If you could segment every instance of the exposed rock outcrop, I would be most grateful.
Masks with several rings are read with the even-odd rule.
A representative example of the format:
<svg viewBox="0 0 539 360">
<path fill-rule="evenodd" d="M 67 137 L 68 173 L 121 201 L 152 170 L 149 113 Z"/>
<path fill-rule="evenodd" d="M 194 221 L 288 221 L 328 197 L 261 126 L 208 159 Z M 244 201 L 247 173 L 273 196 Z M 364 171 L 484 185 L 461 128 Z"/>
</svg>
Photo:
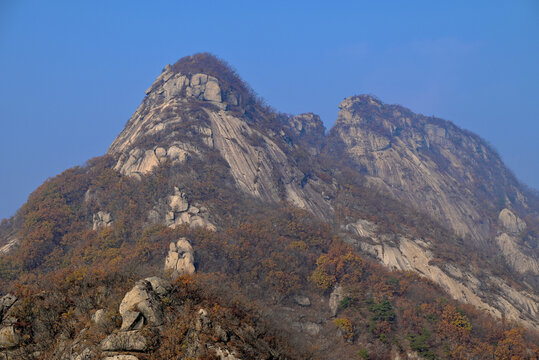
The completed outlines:
<svg viewBox="0 0 539 360">
<path fill-rule="evenodd" d="M 1 327 L 0 330 L 0 350 L 3 349 L 7 349 L 15 347 L 19 345 L 21 340 L 20 334 L 16 331 L 14 326 L 10 324 L 10 326 Z"/>
<path fill-rule="evenodd" d="M 360 247 L 366 252 L 376 257 L 379 261 L 393 270 L 414 271 L 428 278 L 437 283 L 454 298 L 460 301 L 472 304 L 498 318 L 504 316 L 513 320 L 521 322 L 532 328 L 538 326 L 537 319 L 539 315 L 539 296 L 524 290 L 518 291 L 510 288 L 505 281 L 497 277 L 489 277 L 487 287 L 500 289 L 494 294 L 482 291 L 485 287 L 484 278 L 481 282 L 470 270 L 447 263 L 443 268 L 431 263 L 433 256 L 430 248 L 431 244 L 418 239 L 411 240 L 401 236 L 396 245 L 382 234 L 378 237 L 370 239 L 375 243 L 363 241 L 356 242 L 349 238 L 346 240 Z"/>
<path fill-rule="evenodd" d="M 128 355 L 122 354 L 120 355 L 108 356 L 103 359 L 104 360 L 138 360 L 138 358 L 137 357 L 133 355 Z"/>
<path fill-rule="evenodd" d="M 309 297 L 302 295 L 296 295 L 292 297 L 295 303 L 301 306 L 307 307 L 311 306 L 311 302 L 309 298 Z"/>
<path fill-rule="evenodd" d="M 17 301 L 17 297 L 11 294 L 8 294 L 0 298 L 0 350 L 8 349 L 16 347 L 21 343 L 21 339 L 20 333 L 16 329 L 14 325 L 17 320 L 11 313 L 10 309 L 11 310 Z"/>
<path fill-rule="evenodd" d="M 173 277 L 176 277 L 185 274 L 192 274 L 195 272 L 194 257 L 194 251 L 189 241 L 185 238 L 181 238 L 175 243 L 170 243 L 169 250 L 167 257 L 165 261 L 165 265 L 164 270 L 170 272 Z"/>
<path fill-rule="evenodd" d="M 406 202 L 452 228 L 457 234 L 470 237 L 479 244 L 487 245 L 490 235 L 490 225 L 484 209 L 497 200 L 505 201 L 510 197 L 522 206 L 524 201 L 517 182 L 505 167 L 497 154 L 479 137 L 464 131 L 447 121 L 415 114 L 401 106 L 385 104 L 371 96 L 362 95 L 348 98 L 341 102 L 338 119 L 330 132 L 330 139 L 336 147 L 341 146 L 344 151 L 355 163 L 358 169 L 367 175 L 373 185 L 384 190 L 396 198 Z"/>
<path fill-rule="evenodd" d="M 340 105 L 339 118 L 327 137 L 319 117 L 311 113 L 280 117 L 256 106 L 256 100 L 243 89 L 240 80 L 210 71 L 202 70 L 203 66 L 195 66 L 188 60 L 166 67 L 148 91 L 142 103 L 107 152 L 117 160 L 115 168 L 125 175 L 140 176 L 151 173 L 156 167 L 165 164 L 182 166 L 192 160 L 203 161 L 218 153 L 227 164 L 230 175 L 240 190 L 265 202 L 279 202 L 283 200 L 307 210 L 328 221 L 334 220 L 333 196 L 340 185 L 335 178 L 321 176 L 308 170 L 308 163 L 298 164 L 298 159 L 334 154 L 365 175 L 368 185 L 386 193 L 447 227 L 480 250 L 501 251 L 506 261 L 516 272 L 537 275 L 537 251 L 524 246 L 517 235 L 527 225 L 514 214 L 528 206 L 525 192 L 489 145 L 477 136 L 461 129 L 447 121 L 415 114 L 400 106 L 385 104 L 371 96 L 356 96 L 345 99 Z M 174 193 L 148 213 L 148 221 L 173 227 L 184 224 L 215 229 L 199 206 L 194 206 L 178 188 Z M 406 264 L 405 258 L 397 255 L 405 241 L 398 244 L 364 244 L 363 250 L 375 254 L 385 264 L 399 264 L 400 268 L 421 271 L 422 266 Z M 368 220 L 359 220 L 352 224 L 337 224 L 357 238 L 374 238 L 378 228 Z M 194 270 L 189 254 L 182 258 L 172 248 L 166 261 L 168 270 L 186 272 Z M 464 282 L 466 290 L 454 288 L 452 294 L 459 299 L 479 297 L 492 308 L 503 309 L 476 294 L 472 282 Z M 452 288 L 446 268 L 423 273 L 448 288 Z M 432 257 L 427 247 L 419 246 L 418 251 L 424 251 L 422 259 L 428 262 Z M 491 215 L 499 211 L 501 203 L 506 208 L 497 219 Z M 520 300 L 507 298 L 516 308 Z M 464 273 L 475 271 L 457 268 Z"/>
<path fill-rule="evenodd" d="M 165 218 L 165 225 L 169 226 L 173 228 L 179 225 L 186 224 L 192 227 L 202 227 L 215 232 L 216 228 L 208 219 L 208 214 L 205 207 L 198 207 L 190 204 L 185 194 L 179 190 L 176 186 L 174 190 L 174 195 L 169 196 L 167 200 L 169 209 L 166 213 Z"/>
<path fill-rule="evenodd" d="M 138 281 L 130 291 L 126 293 L 119 307 L 119 312 L 122 317 L 122 324 L 120 330 L 109 335 L 101 342 L 100 346 L 103 351 L 111 352 L 124 351 L 131 351 L 142 352 L 148 350 L 152 341 L 147 334 L 142 331 L 143 327 L 148 326 L 155 328 L 161 326 L 164 322 L 164 317 L 161 298 L 167 295 L 171 288 L 171 284 L 166 280 L 155 276 Z M 112 358 L 120 355 L 111 355 Z M 120 354 L 123 356 L 129 356 L 126 354 Z"/>
<path fill-rule="evenodd" d="M 186 335 L 186 353 L 187 357 L 196 358 L 202 354 L 208 349 L 215 353 L 218 358 L 222 360 L 239 360 L 235 351 L 223 347 L 231 340 L 228 333 L 222 328 L 220 324 L 212 321 L 208 314 L 207 310 L 202 308 L 198 310 L 198 315 L 194 323 L 190 328 Z M 218 344 L 205 344 L 201 339 L 202 334 L 208 335 L 217 340 Z M 250 336 L 246 334 L 242 335 L 246 337 Z"/>
<path fill-rule="evenodd" d="M 322 194 L 320 180 L 309 174 L 304 174 L 286 154 L 295 147 L 286 141 L 284 134 L 262 132 L 250 119 L 235 111 L 228 111 L 229 107 L 242 102 L 242 96 L 234 89 L 228 90 L 226 96 L 220 95 L 221 83 L 218 78 L 207 74 L 197 73 L 192 74 L 176 73 L 174 66 L 168 66 L 148 91 L 146 98 L 107 152 L 119 158 L 115 168 L 124 174 L 138 176 L 149 173 L 156 166 L 166 161 L 180 162 L 191 157 L 204 158 L 209 149 L 216 149 L 229 165 L 231 174 L 240 189 L 266 201 L 278 202 L 284 198 L 299 207 L 308 209 L 317 214 L 330 216 L 332 207 Z M 290 128 L 299 136 L 323 136 L 324 129 L 318 117 L 311 113 L 295 117 Z M 174 155 L 183 154 L 178 158 L 171 159 L 171 147 L 179 149 Z M 261 117 L 273 115 L 260 113 Z M 201 220 L 195 219 L 195 224 Z"/>
<path fill-rule="evenodd" d="M 93 215 L 93 230 L 96 230 L 103 227 L 107 227 L 111 226 L 112 222 L 112 217 L 110 213 L 102 211 L 100 211 Z"/>
<path fill-rule="evenodd" d="M 510 233 L 516 234 L 526 229 L 526 223 L 512 212 L 512 211 L 506 208 L 499 213 L 498 219 L 500 223 L 504 230 Z"/>
<path fill-rule="evenodd" d="M 506 208 L 499 213 L 498 220 L 504 232 L 500 232 L 495 238 L 497 244 L 502 253 L 507 264 L 513 268 L 516 271 L 522 274 L 528 273 L 535 274 L 539 274 L 539 259 L 533 256 L 533 250 L 526 247 L 523 243 L 521 237 L 519 234 L 527 228 L 527 224 L 510 210 Z"/>
<path fill-rule="evenodd" d="M 340 302 L 343 300 L 344 296 L 344 292 L 342 287 L 340 284 L 336 284 L 333 290 L 330 295 L 329 300 L 329 305 L 330 311 L 332 316 L 336 316 L 337 313 L 339 308 Z"/>
<path fill-rule="evenodd" d="M 133 289 L 126 294 L 119 307 L 119 312 L 122 317 L 122 330 L 140 329 L 146 323 L 152 326 L 160 326 L 163 322 L 162 304 L 159 299 L 159 293 L 163 294 L 162 292 L 165 287 L 154 279 L 153 281 L 157 291 L 153 288 L 152 283 L 148 278 L 137 282 Z"/>
<path fill-rule="evenodd" d="M 319 116 L 312 113 L 304 113 L 290 118 L 289 122 L 290 126 L 289 128 L 293 134 L 295 139 L 300 143 L 302 147 L 306 148 L 309 153 L 314 156 L 320 153 L 322 145 L 322 139 L 324 139 L 325 133 L 325 128 Z"/>
<path fill-rule="evenodd" d="M 92 321 L 97 325 L 101 327 L 103 327 L 104 326 L 106 322 L 105 317 L 105 313 L 106 313 L 104 309 L 98 309 L 92 316 Z"/>
<path fill-rule="evenodd" d="M 3 244 L 5 245 L 0 246 L 0 256 L 3 255 L 7 254 L 13 250 L 20 242 L 18 238 L 13 236 L 12 236 L 7 239 L 7 243 Z"/>
<path fill-rule="evenodd" d="M 147 339 L 138 331 L 127 331 L 125 332 L 120 332 L 114 333 L 110 335 L 101 342 L 101 349 L 105 351 L 136 351 L 141 352 L 147 350 L 149 343 Z"/>
</svg>

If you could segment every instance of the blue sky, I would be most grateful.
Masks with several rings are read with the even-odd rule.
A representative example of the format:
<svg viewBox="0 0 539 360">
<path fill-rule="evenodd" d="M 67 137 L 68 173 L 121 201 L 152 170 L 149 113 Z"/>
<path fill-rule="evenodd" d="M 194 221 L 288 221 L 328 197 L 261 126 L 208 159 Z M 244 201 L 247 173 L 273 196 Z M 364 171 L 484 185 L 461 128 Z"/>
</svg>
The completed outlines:
<svg viewBox="0 0 539 360">
<path fill-rule="evenodd" d="M 166 64 L 196 52 L 209 51 L 228 61 L 250 85 L 276 109 L 289 113 L 314 112 L 319 114 L 328 128 L 336 120 L 338 103 L 345 97 L 365 93 L 374 94 L 385 102 L 401 104 L 416 112 L 441 117 L 479 134 L 497 149 L 506 163 L 523 182 L 537 189 L 539 183 L 539 1 L 285 1 L 46 1 L 0 0 L 0 165 L 0 218 L 12 215 L 26 200 L 29 193 L 45 180 L 72 166 L 81 165 L 88 159 L 103 154 L 142 100 L 145 91 Z"/>
</svg>

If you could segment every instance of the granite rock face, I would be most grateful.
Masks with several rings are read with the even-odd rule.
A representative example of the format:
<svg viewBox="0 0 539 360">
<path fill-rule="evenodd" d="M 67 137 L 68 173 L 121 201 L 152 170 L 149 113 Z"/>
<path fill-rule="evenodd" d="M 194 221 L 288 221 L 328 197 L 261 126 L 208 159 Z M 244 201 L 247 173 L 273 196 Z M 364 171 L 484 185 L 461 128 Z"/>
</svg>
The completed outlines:
<svg viewBox="0 0 539 360">
<path fill-rule="evenodd" d="M 522 323 L 531 328 L 537 326 L 537 316 L 539 316 L 539 296 L 529 289 L 513 289 L 506 281 L 499 277 L 493 276 L 486 280 L 480 280 L 467 268 L 463 269 L 449 262 L 441 266 L 431 263 L 434 258 L 431 250 L 432 244 L 418 239 L 410 239 L 402 237 L 395 243 L 395 239 L 389 240 L 392 236 L 382 234 L 371 238 L 373 243 L 362 241 L 358 243 L 359 247 L 376 258 L 383 264 L 393 270 L 408 271 L 416 272 L 440 285 L 446 292 L 459 301 L 472 304 L 498 318 L 503 316 Z M 499 288 L 497 292 L 493 294 L 488 292 L 484 288 Z"/>
<path fill-rule="evenodd" d="M 522 231 L 526 230 L 526 223 L 512 212 L 510 209 L 504 208 L 499 214 L 498 219 L 503 229 L 512 234 L 517 234 Z"/>
<path fill-rule="evenodd" d="M 192 157 L 204 159 L 209 151 L 217 150 L 230 167 L 230 172 L 240 190 L 266 201 L 277 202 L 284 199 L 301 208 L 307 209 L 319 215 L 331 216 L 333 210 L 329 202 L 323 198 L 320 180 L 301 171 L 288 154 L 294 147 L 285 133 L 267 132 L 237 111 L 237 105 L 243 96 L 233 88 L 222 97 L 220 80 L 214 76 L 199 73 L 191 74 L 176 73 L 173 67 L 168 66 L 148 90 L 145 98 L 122 132 L 107 151 L 118 159 L 115 168 L 123 174 L 138 177 L 148 173 L 164 162 L 181 163 Z M 293 135 L 310 137 L 323 136 L 324 128 L 318 116 L 311 114 L 304 114 L 290 120 L 286 127 Z M 316 153 L 318 148 L 314 147 L 311 152 Z"/>
<path fill-rule="evenodd" d="M 371 96 L 362 95 L 348 98 L 341 102 L 337 122 L 330 132 L 329 139 L 332 145 L 341 149 L 357 169 L 365 175 L 371 186 L 385 192 L 442 223 L 464 238 L 476 244 L 478 248 L 491 247 L 494 242 L 499 245 L 497 250 L 506 253 L 508 248 L 505 241 L 493 242 L 492 233 L 499 229 L 514 235 L 526 229 L 526 223 L 508 209 L 501 210 L 497 219 L 492 217 L 492 211 L 502 203 L 521 209 L 527 209 L 527 201 L 518 182 L 504 165 L 499 156 L 486 142 L 477 136 L 459 128 L 448 121 L 416 114 L 401 106 L 385 104 Z M 515 242 L 512 256 L 519 251 L 526 254 L 526 250 Z M 532 267 L 528 267 L 534 274 L 539 275 Z"/>
<path fill-rule="evenodd" d="M 425 209 L 432 216 L 449 226 L 460 235 L 469 235 L 477 242 L 485 242 L 489 234 L 489 225 L 482 213 L 481 202 L 474 191 L 474 181 L 485 169 L 473 168 L 473 164 L 489 164 L 493 176 L 496 171 L 503 174 L 503 164 L 484 142 L 474 136 L 467 135 L 448 122 L 434 120 L 414 114 L 410 111 L 399 106 L 387 105 L 370 96 L 357 96 L 343 100 L 339 106 L 340 110 L 335 126 L 331 130 L 330 137 L 344 147 L 344 151 L 369 178 L 372 182 L 400 200 L 406 201 L 418 209 Z"/>
</svg>

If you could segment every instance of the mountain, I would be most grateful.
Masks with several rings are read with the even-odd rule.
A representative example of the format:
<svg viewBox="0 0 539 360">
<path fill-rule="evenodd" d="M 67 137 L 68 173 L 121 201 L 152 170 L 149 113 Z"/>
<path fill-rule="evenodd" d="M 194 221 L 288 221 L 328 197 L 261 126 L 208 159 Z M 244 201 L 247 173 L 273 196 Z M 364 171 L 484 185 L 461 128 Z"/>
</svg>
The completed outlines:
<svg viewBox="0 0 539 360">
<path fill-rule="evenodd" d="M 483 139 L 444 120 L 418 115 L 401 106 L 388 105 L 369 95 L 354 96 L 343 100 L 335 125 L 327 133 L 319 117 L 312 113 L 293 115 L 280 113 L 265 105 L 227 64 L 210 54 L 195 54 L 166 67 L 146 93 L 141 104 L 103 157 L 90 160 L 85 166 L 70 169 L 41 185 L 13 218 L 2 221 L 0 231 L 0 358 L 88 359 L 247 358 L 425 358 L 537 356 L 539 266 L 538 261 L 539 201 L 535 193 L 520 183 L 505 166 L 498 155 Z"/>
</svg>

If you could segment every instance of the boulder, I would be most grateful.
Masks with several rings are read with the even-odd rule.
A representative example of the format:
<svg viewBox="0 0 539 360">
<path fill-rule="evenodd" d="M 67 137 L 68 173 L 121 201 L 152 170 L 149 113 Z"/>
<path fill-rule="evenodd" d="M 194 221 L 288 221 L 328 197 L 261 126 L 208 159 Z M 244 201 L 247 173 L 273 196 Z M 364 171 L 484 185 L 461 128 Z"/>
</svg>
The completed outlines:
<svg viewBox="0 0 539 360">
<path fill-rule="evenodd" d="M 165 261 L 165 271 L 171 271 L 172 276 L 177 276 L 185 274 L 192 274 L 195 272 L 194 259 L 194 251 L 191 245 L 186 238 L 181 238 L 175 243 L 171 243 L 169 248 L 169 252 Z"/>
<path fill-rule="evenodd" d="M 155 276 L 144 279 L 150 283 L 153 290 L 157 295 L 161 297 L 166 295 L 170 290 L 172 286 L 169 281 L 166 280 Z"/>
<path fill-rule="evenodd" d="M 103 327 L 106 323 L 105 314 L 105 310 L 103 309 L 99 309 L 94 313 L 92 317 L 92 321 L 99 326 Z"/>
<path fill-rule="evenodd" d="M 167 155 L 167 151 L 163 148 L 161 147 L 159 147 L 155 149 L 155 155 L 156 155 L 159 160 Z"/>
<path fill-rule="evenodd" d="M 136 356 L 132 355 L 116 355 L 112 356 L 109 356 L 104 358 L 103 360 L 138 360 L 138 358 Z"/>
<path fill-rule="evenodd" d="M 7 349 L 15 347 L 20 344 L 21 338 L 18 332 L 16 332 L 14 326 L 5 326 L 7 327 L 0 328 L 0 349 Z"/>
<path fill-rule="evenodd" d="M 175 213 L 179 213 L 187 211 L 189 207 L 189 203 L 184 194 L 177 188 L 175 188 L 175 191 L 174 195 L 169 196 L 168 199 L 169 205 L 171 209 L 171 211 Z"/>
<path fill-rule="evenodd" d="M 140 312 L 136 311 L 126 310 L 122 315 L 122 323 L 120 331 L 139 330 L 144 326 L 144 318 L 142 314 Z"/>
<path fill-rule="evenodd" d="M 299 295 L 295 295 L 293 298 L 294 302 L 299 305 L 302 306 L 307 307 L 311 305 L 311 301 L 310 300 L 307 296 Z"/>
<path fill-rule="evenodd" d="M 83 350 L 78 352 L 71 348 L 70 354 L 68 359 L 71 360 L 91 360 L 96 358 L 94 357 L 96 357 L 91 348 L 86 348 Z"/>
<path fill-rule="evenodd" d="M 219 360 L 240 360 L 239 358 L 235 356 L 235 353 L 230 351 L 227 349 L 223 349 L 219 347 L 215 347 L 215 353 Z"/>
<path fill-rule="evenodd" d="M 141 313 L 146 320 L 147 323 L 152 326 L 160 326 L 163 322 L 163 314 L 160 301 L 157 295 L 154 291 L 150 282 L 145 280 L 142 280 L 137 282 L 135 286 L 124 297 L 119 308 L 120 315 L 122 316 L 122 329 L 131 327 L 139 324 L 133 318 L 133 312 L 135 311 Z"/>
<path fill-rule="evenodd" d="M 17 300 L 17 296 L 10 294 L 8 294 L 0 298 L 0 321 L 2 318 L 3 314 L 5 314 Z"/>
<path fill-rule="evenodd" d="M 112 222 L 112 218 L 110 213 L 102 211 L 99 211 L 99 212 L 93 215 L 93 230 L 97 230 L 98 228 L 111 226 Z"/>
<path fill-rule="evenodd" d="M 205 90 L 204 93 L 204 100 L 211 101 L 220 102 L 222 101 L 221 96 L 221 91 L 217 81 L 215 78 L 211 78 L 206 84 Z"/>
<path fill-rule="evenodd" d="M 339 306 L 339 305 L 341 301 L 344 297 L 343 289 L 341 285 L 337 284 L 330 295 L 329 301 L 329 305 L 330 311 L 332 316 L 336 316 Z"/>
<path fill-rule="evenodd" d="M 114 333 L 105 338 L 101 343 L 101 349 L 104 351 L 146 351 L 148 348 L 148 340 L 138 331 L 128 331 L 126 332 L 122 332 Z"/>
</svg>

